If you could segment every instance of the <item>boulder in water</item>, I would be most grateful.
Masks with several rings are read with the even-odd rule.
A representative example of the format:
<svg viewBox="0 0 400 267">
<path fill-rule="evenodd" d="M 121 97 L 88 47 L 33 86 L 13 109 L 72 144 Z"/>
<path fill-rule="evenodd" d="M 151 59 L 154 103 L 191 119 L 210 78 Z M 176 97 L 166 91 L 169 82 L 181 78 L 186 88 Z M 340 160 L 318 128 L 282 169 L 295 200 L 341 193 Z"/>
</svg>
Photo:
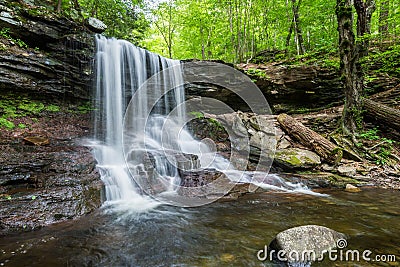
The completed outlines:
<svg viewBox="0 0 400 267">
<path fill-rule="evenodd" d="M 350 184 L 346 184 L 346 186 L 345 191 L 353 193 L 360 192 L 361 190 L 361 189 L 355 186 Z"/>
<path fill-rule="evenodd" d="M 294 266 L 293 263 L 310 262 L 320 259 L 329 251 L 335 248 L 343 248 L 347 246 L 346 237 L 344 234 L 323 226 L 315 225 L 306 225 L 302 226 L 291 228 L 279 233 L 269 245 L 270 251 L 275 250 L 275 259 L 282 261 L 288 262 L 290 266 Z"/>
</svg>

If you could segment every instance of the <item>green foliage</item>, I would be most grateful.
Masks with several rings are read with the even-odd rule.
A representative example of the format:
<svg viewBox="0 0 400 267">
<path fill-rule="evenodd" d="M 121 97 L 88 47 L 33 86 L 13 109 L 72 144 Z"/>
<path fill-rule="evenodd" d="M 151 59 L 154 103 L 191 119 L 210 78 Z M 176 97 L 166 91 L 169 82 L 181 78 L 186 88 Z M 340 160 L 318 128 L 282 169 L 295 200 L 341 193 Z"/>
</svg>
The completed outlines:
<svg viewBox="0 0 400 267">
<path fill-rule="evenodd" d="M 376 127 L 372 129 L 371 129 L 360 134 L 359 135 L 360 138 L 368 140 L 379 140 L 380 138 L 379 134 L 378 136 L 379 131 L 377 127 Z"/>
<path fill-rule="evenodd" d="M 44 104 L 40 102 L 26 102 L 24 101 L 18 105 L 18 109 L 23 111 L 24 114 L 38 114 L 44 110 L 45 108 Z"/>
<path fill-rule="evenodd" d="M 386 138 L 379 135 L 379 130 L 376 126 L 375 128 L 371 129 L 360 134 L 359 135 L 360 138 L 365 140 L 378 142 L 376 143 L 378 144 L 372 146 L 377 148 L 376 152 L 374 153 L 373 154 L 376 160 L 375 160 L 377 164 L 384 165 L 388 164 L 390 161 L 390 157 L 393 151 L 393 145 L 395 141 Z M 361 142 L 358 146 L 362 146 Z"/>
<path fill-rule="evenodd" d="M 362 62 L 363 66 L 368 70 L 368 69 L 378 74 L 390 74 L 394 76 L 400 76 L 400 44 L 396 44 L 388 47 L 385 51 L 383 51 L 376 49 L 370 52 L 368 56 L 363 59 Z M 376 78 L 372 76 L 368 78 L 371 79 Z"/>
<path fill-rule="evenodd" d="M 219 130 L 220 130 L 224 129 L 221 123 L 217 120 L 213 118 L 208 118 L 208 121 Z"/>
<path fill-rule="evenodd" d="M 71 113 L 80 114 L 86 114 L 92 111 L 96 110 L 93 106 L 91 102 L 89 101 L 82 103 L 79 105 L 73 105 L 68 108 L 67 112 Z"/>
<path fill-rule="evenodd" d="M 3 127 L 7 129 L 7 130 L 11 130 L 15 128 L 15 127 L 14 123 L 2 117 L 0 117 L 0 128 L 4 128 Z"/>
<path fill-rule="evenodd" d="M 265 79 L 269 77 L 268 76 L 265 70 L 253 68 L 247 68 L 249 69 L 245 70 L 245 73 L 251 76 L 255 76 L 259 78 Z"/>
<path fill-rule="evenodd" d="M 41 115 L 43 111 L 50 112 L 59 112 L 60 108 L 54 104 L 46 105 L 41 102 L 36 100 L 32 100 L 26 97 L 20 96 L 14 96 L 10 94 L 8 95 L 4 95 L 0 101 L 0 128 L 5 128 L 9 130 L 14 129 L 15 125 L 12 119 L 19 118 L 29 116 L 37 116 Z M 22 129 L 27 128 L 27 124 L 19 123 L 18 128 Z M 32 118 L 33 121 L 37 118 Z"/>
<path fill-rule="evenodd" d="M 198 119 L 203 119 L 204 118 L 204 114 L 201 112 L 200 112 L 193 111 L 189 113 L 194 116 Z"/>
<path fill-rule="evenodd" d="M 323 47 L 317 48 L 313 50 L 302 55 L 297 56 L 293 58 L 286 60 L 285 63 L 292 65 L 317 65 L 328 68 L 332 68 L 338 70 L 339 70 L 340 66 L 340 60 L 337 53 L 337 49 L 334 47 L 329 47 L 325 46 Z"/>
<path fill-rule="evenodd" d="M 95 110 L 92 106 L 91 102 L 87 102 L 77 107 L 78 113 L 85 114 L 89 113 L 91 111 Z"/>
<path fill-rule="evenodd" d="M 18 128 L 23 129 L 27 128 L 27 125 L 22 123 L 19 123 L 18 126 Z"/>
<path fill-rule="evenodd" d="M 207 0 L 196 1 L 188 0 L 171 0 L 167 2 L 170 9 L 166 9 L 166 4 L 155 5 L 151 10 L 153 22 L 145 40 L 141 44 L 152 50 L 168 57 L 168 48 L 164 36 L 169 34 L 172 27 L 174 30 L 172 38 L 172 54 L 174 58 L 181 58 L 220 59 L 230 62 L 243 62 L 256 57 L 259 52 L 266 50 L 273 51 L 278 50 L 287 51 L 288 56 L 297 50 L 294 34 L 289 35 L 289 30 L 293 18 L 292 1 L 276 1 L 254 0 L 250 1 L 238 0 L 225 1 Z M 306 50 L 310 51 L 324 47 L 336 47 L 337 41 L 337 34 L 335 17 L 335 3 L 331 1 L 314 0 L 302 0 L 299 12 L 305 43 Z M 161 27 L 157 25 L 164 25 L 169 27 Z M 289 43 L 285 43 L 289 36 Z M 173 16 L 167 16 L 170 12 Z"/>
<path fill-rule="evenodd" d="M 0 29 L 0 36 L 7 39 L 12 42 L 19 46 L 21 48 L 27 49 L 28 47 L 28 46 L 25 42 L 18 38 L 16 39 L 12 37 L 11 37 L 10 33 L 10 29 L 8 28 L 4 28 Z"/>
<path fill-rule="evenodd" d="M 79 2 L 82 10 L 81 14 L 82 14 L 84 18 L 93 17 L 100 19 L 107 25 L 107 29 L 104 33 L 104 35 L 127 40 L 137 44 L 144 38 L 144 35 L 149 26 L 149 22 L 145 16 L 143 2 L 142 0 L 132 0 L 128 1 L 122 0 L 80 0 Z M 70 12 L 75 12 L 77 11 L 70 6 Z"/>
<path fill-rule="evenodd" d="M 47 111 L 54 112 L 58 112 L 60 111 L 60 107 L 56 105 L 50 104 L 52 105 L 48 105 L 45 109 Z"/>
</svg>

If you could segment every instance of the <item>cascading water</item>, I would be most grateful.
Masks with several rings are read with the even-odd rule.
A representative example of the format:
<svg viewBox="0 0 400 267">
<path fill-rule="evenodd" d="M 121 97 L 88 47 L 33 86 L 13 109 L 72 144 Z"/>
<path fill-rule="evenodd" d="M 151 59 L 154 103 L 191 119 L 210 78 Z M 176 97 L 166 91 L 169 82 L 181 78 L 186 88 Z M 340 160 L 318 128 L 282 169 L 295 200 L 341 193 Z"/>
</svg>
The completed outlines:
<svg viewBox="0 0 400 267">
<path fill-rule="evenodd" d="M 222 171 L 232 180 L 237 182 L 243 179 L 248 182 L 257 176 L 267 175 L 255 172 L 239 172 L 232 167 L 229 161 L 213 153 L 207 145 L 194 139 L 185 128 L 186 111 L 182 69 L 179 61 L 164 58 L 137 47 L 126 41 L 106 38 L 98 35 L 96 39 L 97 45 L 96 63 L 95 134 L 99 143 L 95 145 L 95 155 L 106 189 L 107 203 L 119 203 L 126 208 L 144 210 L 156 206 L 157 202 L 141 194 L 140 189 L 149 192 L 145 187 L 150 183 L 150 193 L 156 194 L 172 192 L 179 186 L 180 180 L 177 164 L 177 158 L 195 154 L 198 159 L 193 161 L 193 169 L 208 167 Z M 287 183 L 277 176 L 272 175 L 274 180 L 273 184 L 254 183 L 258 186 L 285 190 L 304 190 L 302 186 Z M 154 166 L 153 172 L 149 172 L 149 166 Z"/>
</svg>

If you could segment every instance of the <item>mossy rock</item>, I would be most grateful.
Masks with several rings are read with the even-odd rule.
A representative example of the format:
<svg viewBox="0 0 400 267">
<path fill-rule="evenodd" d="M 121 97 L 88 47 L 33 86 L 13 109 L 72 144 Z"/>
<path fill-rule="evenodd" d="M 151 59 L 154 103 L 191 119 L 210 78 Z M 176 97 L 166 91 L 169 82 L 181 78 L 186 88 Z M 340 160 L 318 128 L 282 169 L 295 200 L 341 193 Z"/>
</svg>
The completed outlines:
<svg viewBox="0 0 400 267">
<path fill-rule="evenodd" d="M 320 157 L 315 153 L 311 151 L 297 148 L 289 148 L 285 149 L 277 150 L 275 156 L 275 163 L 285 169 L 290 169 L 288 170 L 297 169 L 311 169 L 321 164 Z"/>
</svg>

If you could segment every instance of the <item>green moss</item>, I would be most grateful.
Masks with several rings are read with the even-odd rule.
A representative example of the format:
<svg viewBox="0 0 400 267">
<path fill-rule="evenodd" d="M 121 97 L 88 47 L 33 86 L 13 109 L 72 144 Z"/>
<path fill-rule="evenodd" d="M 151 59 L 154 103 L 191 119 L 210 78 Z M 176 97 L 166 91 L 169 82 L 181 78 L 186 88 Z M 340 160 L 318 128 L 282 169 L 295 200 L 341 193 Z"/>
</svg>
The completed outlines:
<svg viewBox="0 0 400 267">
<path fill-rule="evenodd" d="M 49 112 L 60 112 L 60 107 L 53 104 L 47 105 L 37 100 L 32 100 L 26 96 L 14 95 L 12 94 L 2 95 L 2 99 L 0 99 L 0 117 L 1 121 L 0 124 L 0 128 L 12 129 L 15 128 L 14 119 L 18 118 L 27 117 L 29 116 L 34 122 L 35 117 L 42 116 L 42 113 L 46 111 Z M 27 127 L 24 123 L 20 123 L 17 128 L 23 129 Z"/>
<path fill-rule="evenodd" d="M 18 124 L 18 128 L 23 129 L 27 128 L 26 124 L 20 123 Z"/>
<path fill-rule="evenodd" d="M 343 188 L 347 185 L 345 184 L 360 184 L 361 182 L 355 179 L 334 174 L 332 174 L 326 177 L 326 179 L 334 186 L 340 187 Z"/>
<path fill-rule="evenodd" d="M 0 116 L 0 128 L 4 128 L 3 127 L 7 129 L 7 130 L 11 130 L 15 128 L 15 124 L 12 122 L 4 118 L 1 118 Z"/>
<path fill-rule="evenodd" d="M 201 112 L 200 112 L 193 111 L 189 113 L 194 116 L 198 119 L 203 119 L 204 118 L 204 114 Z"/>
<path fill-rule="evenodd" d="M 44 109 L 47 111 L 54 112 L 58 112 L 60 111 L 60 107 L 56 105 L 49 105 Z"/>
<path fill-rule="evenodd" d="M 298 166 L 301 165 L 301 161 L 295 156 L 291 156 L 289 160 L 287 161 L 294 166 Z"/>
<path fill-rule="evenodd" d="M 291 165 L 291 166 L 295 166 L 300 167 L 302 163 L 297 154 L 293 151 L 290 151 L 285 150 L 281 151 L 277 151 L 275 156 L 285 162 Z M 311 162 L 308 158 L 308 162 L 310 162 L 311 164 Z M 303 161 L 305 157 L 302 157 Z"/>
</svg>

